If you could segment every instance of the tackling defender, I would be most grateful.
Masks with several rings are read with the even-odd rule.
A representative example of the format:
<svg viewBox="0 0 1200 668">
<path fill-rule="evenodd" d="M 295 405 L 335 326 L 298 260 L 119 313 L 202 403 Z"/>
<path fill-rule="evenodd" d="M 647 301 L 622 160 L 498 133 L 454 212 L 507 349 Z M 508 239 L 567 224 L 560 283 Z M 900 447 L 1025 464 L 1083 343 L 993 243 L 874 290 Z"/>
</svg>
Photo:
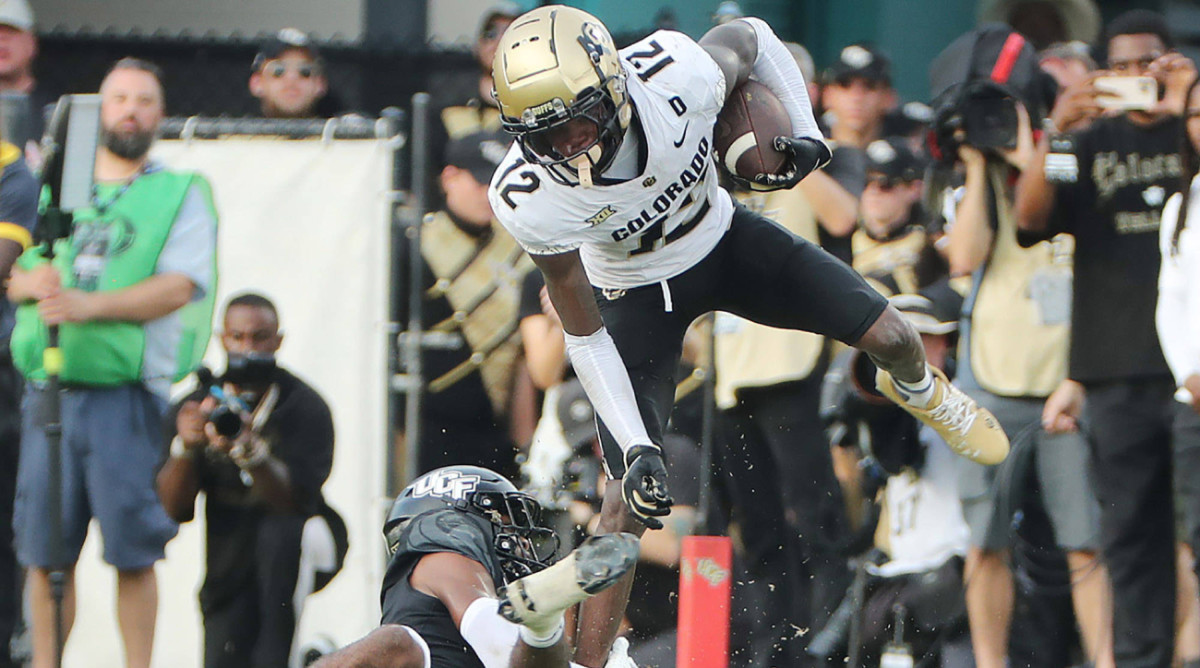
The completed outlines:
<svg viewBox="0 0 1200 668">
<path fill-rule="evenodd" d="M 634 565 L 638 552 L 638 539 L 626 533 L 591 537 L 562 560 L 551 566 L 558 543 L 552 532 L 539 526 L 541 509 L 536 500 L 493 471 L 479 467 L 460 465 L 439 468 L 415 480 L 396 497 L 383 530 L 391 557 L 381 589 L 382 625 L 360 640 L 317 662 L 313 668 L 581 668 L 568 662 L 568 651 L 563 638 L 565 608 L 611 585 Z M 605 668 L 628 668 L 632 665 L 622 646 L 609 656 Z M 605 648 L 615 636 L 606 637 Z"/>
<path fill-rule="evenodd" d="M 616 491 L 639 522 L 656 529 L 672 504 L 659 443 L 673 404 L 673 378 L 686 326 L 700 314 L 720 309 L 766 325 L 816 332 L 859 347 L 879 363 L 879 389 L 940 434 L 959 454 L 983 463 L 996 464 L 1007 455 L 1008 441 L 995 419 L 926 365 L 921 340 L 912 327 L 850 268 L 770 221 L 735 204 L 719 185 L 712 155 L 713 126 L 730 93 L 752 76 L 773 91 L 787 108 L 795 136 L 775 138 L 775 147 L 789 157 L 784 174 L 758 174 L 751 185 L 760 189 L 790 188 L 831 157 L 813 118 L 802 75 L 784 45 L 761 19 L 739 19 L 711 29 L 698 43 L 679 33 L 661 30 L 618 53 L 606 28 L 590 14 L 564 6 L 545 6 L 517 18 L 501 39 L 492 69 L 504 128 L 518 140 L 494 175 L 489 193 L 497 218 L 535 259 L 563 324 L 568 354 L 597 412 L 608 474 L 621 482 L 606 493 L 601 530 L 633 529 Z M 579 637 L 610 633 L 628 590 L 629 579 L 583 605 Z M 604 659 L 577 655 L 575 660 L 593 666 Z"/>
</svg>

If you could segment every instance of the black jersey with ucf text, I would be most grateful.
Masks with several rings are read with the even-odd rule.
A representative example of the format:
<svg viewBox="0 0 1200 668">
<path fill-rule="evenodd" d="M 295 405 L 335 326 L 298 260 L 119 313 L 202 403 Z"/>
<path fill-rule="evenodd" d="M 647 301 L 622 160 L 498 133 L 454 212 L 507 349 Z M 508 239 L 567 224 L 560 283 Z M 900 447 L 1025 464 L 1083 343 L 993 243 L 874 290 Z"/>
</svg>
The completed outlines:
<svg viewBox="0 0 1200 668">
<path fill-rule="evenodd" d="M 420 514 L 404 529 L 398 541 L 398 547 L 389 564 L 383 581 L 381 597 L 382 616 L 381 623 L 406 625 L 416 631 L 429 645 L 432 665 L 441 668 L 483 668 L 482 662 L 460 633 L 448 610 L 439 599 L 420 592 L 411 586 L 409 579 L 418 561 L 425 555 L 442 552 L 459 554 L 480 563 L 491 574 L 494 588 L 502 587 L 503 583 L 499 561 L 492 547 L 494 538 L 492 524 L 485 519 L 451 508 Z"/>
</svg>

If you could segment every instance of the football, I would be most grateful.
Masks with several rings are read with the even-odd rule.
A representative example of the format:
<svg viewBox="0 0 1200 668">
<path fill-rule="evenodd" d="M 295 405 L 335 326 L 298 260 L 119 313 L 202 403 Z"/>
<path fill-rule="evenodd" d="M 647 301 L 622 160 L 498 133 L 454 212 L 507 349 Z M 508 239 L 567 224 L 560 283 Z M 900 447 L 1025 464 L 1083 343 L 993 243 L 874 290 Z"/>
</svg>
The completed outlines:
<svg viewBox="0 0 1200 668">
<path fill-rule="evenodd" d="M 774 148 L 774 138 L 778 136 L 790 136 L 792 131 L 790 118 L 781 100 L 763 84 L 751 80 L 738 87 L 728 99 L 717 120 L 714 130 L 714 147 L 718 161 L 732 174 L 748 180 L 759 174 L 782 172 L 788 156 Z"/>
</svg>

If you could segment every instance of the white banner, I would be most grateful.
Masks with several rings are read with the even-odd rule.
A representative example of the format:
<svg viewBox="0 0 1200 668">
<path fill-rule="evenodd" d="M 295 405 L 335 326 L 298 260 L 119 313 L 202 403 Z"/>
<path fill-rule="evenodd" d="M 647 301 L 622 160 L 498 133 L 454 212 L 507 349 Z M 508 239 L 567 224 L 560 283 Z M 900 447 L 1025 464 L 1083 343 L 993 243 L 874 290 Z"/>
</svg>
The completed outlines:
<svg viewBox="0 0 1200 668">
<path fill-rule="evenodd" d="M 325 590 L 311 597 L 301 619 L 300 643 L 324 636 L 339 645 L 352 641 L 379 624 L 379 586 L 384 565 L 381 525 L 389 500 L 385 498 L 388 305 L 392 153 L 390 142 L 379 140 L 233 139 L 160 142 L 154 154 L 173 168 L 198 170 L 211 180 L 220 217 L 218 309 L 231 294 L 248 290 L 260 292 L 276 303 L 285 336 L 279 363 L 309 382 L 331 405 L 337 433 L 333 473 L 323 489 L 328 502 L 347 520 L 351 546 L 343 571 Z M 158 567 L 160 601 L 153 665 L 157 668 L 191 668 L 201 666 L 203 628 L 196 597 L 204 572 L 203 513 L 199 508 L 196 520 L 183 526 Z M 79 600 L 77 621 L 65 655 L 65 665 L 121 668 L 123 662 L 115 616 L 115 576 L 99 559 L 98 531 L 92 531 L 78 572 Z M 219 342 L 214 339 L 209 348 L 210 367 L 219 370 L 225 365 Z"/>
</svg>

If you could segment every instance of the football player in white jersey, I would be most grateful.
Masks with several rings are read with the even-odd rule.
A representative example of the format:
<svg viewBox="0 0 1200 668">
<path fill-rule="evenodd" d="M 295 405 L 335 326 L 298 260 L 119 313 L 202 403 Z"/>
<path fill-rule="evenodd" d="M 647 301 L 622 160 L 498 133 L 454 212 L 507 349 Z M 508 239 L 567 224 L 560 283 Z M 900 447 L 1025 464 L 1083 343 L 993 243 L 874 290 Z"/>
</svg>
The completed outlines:
<svg viewBox="0 0 1200 668">
<path fill-rule="evenodd" d="M 530 253 L 545 276 L 548 293 L 562 321 L 568 355 L 599 416 L 607 473 L 622 483 L 608 486 L 600 530 L 634 529 L 621 499 L 637 521 L 656 529 L 671 507 L 666 470 L 658 445 L 673 404 L 674 375 L 686 326 L 702 313 L 720 309 L 771 326 L 815 332 L 863 349 L 880 365 L 879 390 L 939 432 L 959 454 L 992 465 L 1007 456 L 1008 440 L 993 418 L 926 365 L 920 338 L 910 325 L 849 267 L 770 221 L 735 204 L 718 183 L 712 150 L 713 125 L 731 92 L 752 76 L 779 96 L 790 116 L 794 136 L 776 138 L 775 146 L 789 157 L 784 173 L 756 175 L 751 186 L 763 189 L 790 188 L 831 157 L 813 118 L 802 74 L 784 45 L 761 19 L 739 19 L 711 29 L 698 43 L 679 33 L 661 30 L 618 53 L 606 28 L 594 17 L 573 7 L 543 6 L 515 19 L 501 39 L 492 68 L 503 125 L 518 140 L 494 175 L 489 192 L 497 218 Z M 592 616 L 621 608 L 613 598 L 628 597 L 628 586 L 617 586 L 584 604 L 579 633 L 602 633 L 619 621 Z M 584 665 L 598 665 L 604 657 L 576 657 Z"/>
</svg>

